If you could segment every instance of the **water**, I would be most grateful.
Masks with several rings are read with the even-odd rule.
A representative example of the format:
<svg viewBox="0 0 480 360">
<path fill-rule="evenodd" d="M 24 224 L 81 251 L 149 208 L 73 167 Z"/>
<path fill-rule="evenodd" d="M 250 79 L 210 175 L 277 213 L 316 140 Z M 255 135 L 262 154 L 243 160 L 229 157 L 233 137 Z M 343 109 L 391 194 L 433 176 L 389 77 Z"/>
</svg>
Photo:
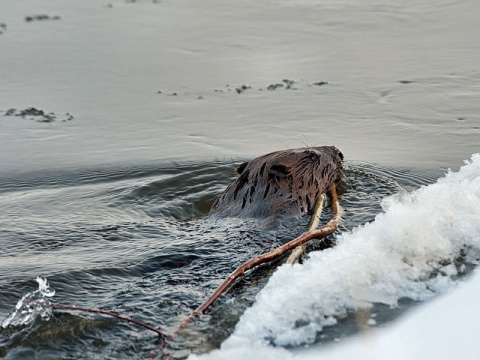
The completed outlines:
<svg viewBox="0 0 480 360">
<path fill-rule="evenodd" d="M 56 292 L 55 303 L 114 310 L 158 327 L 168 333 L 236 267 L 250 258 L 282 242 L 282 233 L 264 233 L 242 222 L 230 220 L 219 223 L 208 219 L 208 210 L 219 193 L 233 177 L 233 163 L 215 163 L 183 164 L 101 172 L 37 175 L 34 186 L 18 179 L 3 183 L 2 204 L 2 238 L 6 239 L 0 271 L 2 307 L 6 314 L 20 297 L 34 288 L 33 280 L 37 274 L 48 274 L 48 280 Z M 346 230 L 370 220 L 381 210 L 379 200 L 385 196 L 419 186 L 424 180 L 412 172 L 408 182 L 402 185 L 392 176 L 395 172 L 365 164 L 351 163 L 347 167 L 342 203 L 348 215 L 341 227 Z M 179 348 L 192 347 L 204 350 L 216 346 L 231 330 L 242 311 L 251 303 L 273 268 L 267 267 L 239 282 L 212 313 L 193 325 L 196 340 L 186 339 L 188 345 L 181 341 Z M 73 347 L 64 355 L 77 356 L 100 350 L 83 337 L 108 339 L 101 352 L 115 358 L 127 350 L 118 343 L 132 344 L 128 339 L 134 331 L 143 350 L 135 347 L 141 358 L 156 345 L 155 335 L 112 320 L 100 319 L 100 329 L 93 324 L 87 334 L 74 333 L 81 343 L 86 341 L 83 348 Z M 62 339 L 77 326 L 76 322 L 84 322 L 85 315 L 72 314 L 68 325 L 57 330 L 51 323 L 38 322 L 36 331 L 28 328 L 36 342 L 35 351 L 46 356 L 52 349 L 47 340 L 40 335 L 45 327 Z M 3 350 L 30 345 L 28 338 L 17 337 L 4 339 Z M 302 224 L 292 236 L 306 227 L 308 219 Z M 77 340 L 69 338 L 67 344 L 75 344 Z M 132 349 L 127 356 L 138 355 Z M 324 221 L 332 214 L 325 212 Z"/>
<path fill-rule="evenodd" d="M 8 317 L 21 297 L 38 289 L 35 278 L 43 274 L 56 292 L 49 302 L 105 309 L 136 318 L 169 333 L 238 265 L 302 230 L 302 223 L 288 233 L 263 232 L 253 225 L 235 221 L 213 222 L 206 216 L 213 201 L 234 176 L 234 165 L 266 152 L 312 144 L 339 146 L 345 155 L 347 169 L 340 200 L 346 214 L 340 232 L 344 234 L 382 213 L 381 200 L 392 194 L 407 193 L 436 181 L 450 168 L 457 170 L 470 155 L 479 151 L 480 44 L 476 41 L 478 4 L 473 1 L 380 2 L 282 1 L 243 1 L 232 5 L 213 0 L 198 5 L 181 1 L 149 1 L 100 3 L 95 1 L 43 2 L 4 0 L 0 10 L 0 78 L 0 319 Z M 4 329 L 0 335 L 0 356 L 8 358 L 148 358 L 161 344 L 156 335 L 133 325 L 100 316 L 63 312 L 46 321 L 39 318 L 31 325 Z M 216 348 L 233 332 L 236 324 L 274 272 L 279 263 L 260 268 L 239 282 L 205 315 L 193 322 L 170 348 L 177 359 Z M 354 317 L 346 316 L 316 334 L 315 342 L 328 342 L 359 331 Z M 375 310 L 378 325 L 394 320 L 421 299 L 401 299 L 393 309 L 384 305 Z M 26 16 L 47 14 L 49 19 L 26 21 Z"/>
</svg>

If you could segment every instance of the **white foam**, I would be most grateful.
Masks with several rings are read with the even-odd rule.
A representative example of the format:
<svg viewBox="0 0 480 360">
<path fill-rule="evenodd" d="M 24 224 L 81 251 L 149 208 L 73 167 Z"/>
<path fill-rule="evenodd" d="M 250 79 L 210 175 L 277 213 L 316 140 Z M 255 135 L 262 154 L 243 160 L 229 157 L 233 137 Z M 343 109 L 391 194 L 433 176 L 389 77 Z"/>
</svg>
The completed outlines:
<svg viewBox="0 0 480 360">
<path fill-rule="evenodd" d="M 55 296 L 55 290 L 49 286 L 47 279 L 42 276 L 37 276 L 35 280 L 36 280 L 39 286 L 37 290 L 25 294 L 17 303 L 14 310 L 3 320 L 1 327 L 5 329 L 11 326 L 24 326 L 29 325 L 34 322 L 36 318 L 40 316 L 44 320 L 49 320 L 53 312 L 50 301 L 46 298 Z"/>
<path fill-rule="evenodd" d="M 474 263 L 480 258 L 480 154 L 475 154 L 470 161 L 456 173 L 449 173 L 434 184 L 422 188 L 410 194 L 392 196 L 383 201 L 384 212 L 378 215 L 373 222 L 357 228 L 350 233 L 340 236 L 336 247 L 325 251 L 312 253 L 304 265 L 283 265 L 274 273 L 265 287 L 257 296 L 255 303 L 242 316 L 233 333 L 222 345 L 221 350 L 205 356 L 209 358 L 243 358 L 245 351 L 255 350 L 257 354 L 264 352 L 279 358 L 289 358 L 291 354 L 284 349 L 271 347 L 271 343 L 280 346 L 294 346 L 313 342 L 317 333 L 324 327 L 334 324 L 337 318 L 349 310 L 368 307 L 375 302 L 395 306 L 400 298 L 406 297 L 416 300 L 425 300 L 450 289 L 457 283 L 453 278 L 460 270 L 451 262 L 465 252 L 467 262 Z"/>
</svg>

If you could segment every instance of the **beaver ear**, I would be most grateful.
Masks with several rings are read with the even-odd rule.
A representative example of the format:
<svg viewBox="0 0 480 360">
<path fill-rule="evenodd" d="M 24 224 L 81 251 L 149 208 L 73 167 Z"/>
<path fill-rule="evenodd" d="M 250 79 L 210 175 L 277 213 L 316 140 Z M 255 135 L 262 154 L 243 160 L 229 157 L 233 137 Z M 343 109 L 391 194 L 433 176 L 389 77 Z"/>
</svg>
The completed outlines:
<svg viewBox="0 0 480 360">
<path fill-rule="evenodd" d="M 235 172 L 240 175 L 241 175 L 244 170 L 249 163 L 247 162 L 245 162 L 239 165 L 235 168 Z"/>
<path fill-rule="evenodd" d="M 338 155 L 342 161 L 344 160 L 344 156 L 340 149 L 339 149 L 335 147 L 334 148 L 336 151 Z"/>
</svg>

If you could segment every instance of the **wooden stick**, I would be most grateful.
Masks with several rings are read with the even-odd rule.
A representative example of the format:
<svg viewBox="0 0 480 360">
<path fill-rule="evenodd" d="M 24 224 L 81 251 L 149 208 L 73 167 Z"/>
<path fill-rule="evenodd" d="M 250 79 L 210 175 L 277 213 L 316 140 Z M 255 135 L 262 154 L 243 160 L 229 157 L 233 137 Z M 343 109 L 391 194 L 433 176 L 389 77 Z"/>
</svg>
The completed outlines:
<svg viewBox="0 0 480 360">
<path fill-rule="evenodd" d="M 324 237 L 332 233 L 336 230 L 337 224 L 331 220 L 326 226 L 321 229 L 314 230 L 303 233 L 302 235 L 291 241 L 277 248 L 271 250 L 267 253 L 259 256 L 248 261 L 239 267 L 227 277 L 227 278 L 204 303 L 193 312 L 197 314 L 202 313 L 208 309 L 225 291 L 234 281 L 245 274 L 249 270 L 257 266 L 276 259 L 292 249 L 312 239 Z"/>
<path fill-rule="evenodd" d="M 338 195 L 336 191 L 335 185 L 333 184 L 330 189 L 331 203 L 332 210 L 334 214 L 334 216 L 333 221 L 335 221 L 338 225 L 341 221 L 341 214 L 342 216 L 341 208 L 338 201 Z"/>
<path fill-rule="evenodd" d="M 326 199 L 326 194 L 322 193 L 316 203 L 315 208 L 308 226 L 307 230 L 309 231 L 314 229 L 317 228 L 320 222 L 321 213 L 325 205 Z"/>
<path fill-rule="evenodd" d="M 308 226 L 308 232 L 318 227 L 320 220 L 321 213 L 326 201 L 326 197 L 325 193 L 322 193 L 317 200 L 314 211 L 312 215 L 311 220 Z M 306 252 L 307 245 L 306 243 L 294 249 L 288 258 L 286 263 L 292 265 L 299 261 L 302 255 Z"/>
<path fill-rule="evenodd" d="M 136 324 L 156 333 L 163 338 L 167 336 L 159 330 L 137 320 L 110 312 L 102 310 L 79 307 L 66 305 L 52 305 L 52 310 L 61 310 L 80 311 L 84 312 L 97 313 L 110 316 Z"/>
</svg>

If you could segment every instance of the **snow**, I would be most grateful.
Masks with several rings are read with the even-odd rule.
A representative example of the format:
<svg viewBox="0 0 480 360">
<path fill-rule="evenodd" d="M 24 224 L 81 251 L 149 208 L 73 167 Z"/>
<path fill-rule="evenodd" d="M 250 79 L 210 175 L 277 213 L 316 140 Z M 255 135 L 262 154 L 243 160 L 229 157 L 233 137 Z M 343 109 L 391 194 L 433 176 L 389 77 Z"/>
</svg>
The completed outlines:
<svg viewBox="0 0 480 360">
<path fill-rule="evenodd" d="M 452 359 L 460 356 L 464 359 L 477 359 L 480 353 L 480 343 L 475 339 L 479 327 L 476 319 L 480 318 L 480 309 L 477 298 L 480 291 L 480 275 L 477 271 L 473 277 L 466 282 L 461 284 L 453 291 L 446 295 L 435 300 L 410 314 L 393 325 L 383 329 L 377 329 L 339 345 L 332 346 L 324 351 L 314 348 L 296 352 L 295 358 L 306 359 L 317 359 L 320 353 L 324 360 L 346 359 L 353 358 L 362 360 L 391 359 Z"/>
</svg>

